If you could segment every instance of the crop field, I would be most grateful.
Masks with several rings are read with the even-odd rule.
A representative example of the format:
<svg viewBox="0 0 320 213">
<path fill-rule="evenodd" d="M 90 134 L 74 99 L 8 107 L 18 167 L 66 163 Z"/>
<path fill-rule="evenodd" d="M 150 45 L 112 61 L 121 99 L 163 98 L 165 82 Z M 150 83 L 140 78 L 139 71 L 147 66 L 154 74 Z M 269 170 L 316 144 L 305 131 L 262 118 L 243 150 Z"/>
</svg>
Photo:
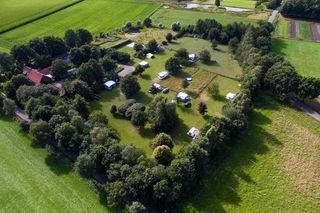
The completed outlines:
<svg viewBox="0 0 320 213">
<path fill-rule="evenodd" d="M 256 7 L 255 6 L 256 1 L 254 0 L 222 0 L 221 2 L 221 6 L 237 7 L 242 8 L 248 8 L 252 9 Z M 207 4 L 215 4 L 215 0 L 193 0 L 192 2 L 196 3 Z"/>
<path fill-rule="evenodd" d="M 315 213 L 320 211 L 320 205 L 319 201 L 320 195 L 320 162 L 319 158 L 320 150 L 320 123 L 303 113 L 276 101 L 269 94 L 265 94 L 260 97 L 256 109 L 250 114 L 250 124 L 248 129 L 244 136 L 232 150 L 226 153 L 222 164 L 215 168 L 210 169 L 203 183 L 203 187 L 195 198 L 185 204 L 184 212 L 211 212 L 212 208 L 219 212 L 313 212 Z"/>
<path fill-rule="evenodd" d="M 272 46 L 273 51 L 286 58 L 293 64 L 299 73 L 305 76 L 320 77 L 320 69 L 319 71 L 320 63 L 320 43 L 313 42 L 282 39 L 273 39 Z"/>
<path fill-rule="evenodd" d="M 171 90 L 169 94 L 162 94 L 170 101 L 174 98 L 176 92 L 183 91 L 181 87 L 181 83 L 184 78 L 192 76 L 193 80 L 186 90 L 191 96 L 199 91 L 203 92 L 198 96 L 193 96 L 192 101 L 192 106 L 187 108 L 180 104 L 176 107 L 179 115 L 179 122 L 176 128 L 170 133 L 174 140 L 175 144 L 175 153 L 192 140 L 186 134 L 188 130 L 192 127 L 200 128 L 205 122 L 206 117 L 213 115 L 221 116 L 221 110 L 224 103 L 226 103 L 225 95 L 229 92 L 239 92 L 238 82 L 234 80 L 220 76 L 214 72 L 229 70 L 229 74 L 234 76 L 241 72 L 239 64 L 235 70 L 229 69 L 231 63 L 236 63 L 231 59 L 226 46 L 220 46 L 221 51 L 213 51 L 208 41 L 190 38 L 182 38 L 167 46 L 165 52 L 161 54 L 156 54 L 154 59 L 146 59 L 149 63 L 150 67 L 143 73 L 141 77 L 138 77 L 141 88 L 141 90 L 134 98 L 139 102 L 146 104 L 150 103 L 154 96 L 148 93 L 150 86 L 155 82 L 159 83 L 162 87 L 167 87 Z M 110 125 L 118 131 L 121 137 L 121 142 L 128 144 L 132 144 L 144 150 L 148 155 L 152 155 L 152 150 L 149 146 L 149 143 L 155 136 L 149 126 L 139 129 L 135 128 L 130 121 L 117 117 L 113 117 L 110 112 L 110 108 L 113 104 L 118 106 L 124 103 L 125 97 L 120 94 L 119 88 L 112 91 L 106 91 L 100 94 L 101 97 L 99 101 L 96 101 L 91 104 L 91 110 L 100 110 L 107 115 Z M 181 47 L 187 48 L 190 53 L 193 52 L 198 54 L 201 50 L 206 49 L 210 51 L 213 59 L 217 61 L 219 65 L 213 64 L 207 67 L 207 71 L 196 67 L 201 67 L 201 63 L 197 62 L 195 67 L 184 68 L 182 72 L 165 80 L 161 81 L 157 80 L 157 74 L 165 69 L 165 63 L 168 58 L 174 55 L 176 49 Z M 211 98 L 207 93 L 203 83 L 207 86 L 216 81 L 218 82 L 220 91 L 220 97 L 216 99 Z M 197 109 L 200 101 L 207 103 L 208 109 L 208 116 L 201 116 Z M 131 39 L 142 42 L 144 37 L 148 39 L 144 41 L 145 44 L 152 35 L 146 36 L 143 32 L 140 36 Z M 133 50 L 128 47 L 124 47 L 119 50 L 133 54 Z M 134 58 L 135 65 L 139 63 L 141 60 Z M 199 45 L 192 45 L 189 43 L 197 44 Z"/>
<path fill-rule="evenodd" d="M 47 14 L 51 12 L 61 8 L 67 5 L 76 1 L 76 0 L 32 0 L 0 0 L 0 21 L 1 19 L 0 26 L 0 31 L 2 31 L 14 27 L 27 21 Z"/>
<path fill-rule="evenodd" d="M 139 20 L 142 20 L 159 6 L 157 3 L 141 0 L 136 1 L 132 0 L 125 1 L 105 0 L 86 0 L 73 6 L 34 22 L 23 26 L 9 32 L 0 35 L 0 47 L 6 49 L 10 49 L 14 44 L 26 42 L 32 38 L 37 37 L 41 37 L 49 35 L 62 36 L 67 29 L 85 28 L 92 32 L 93 34 L 112 30 L 123 25 L 128 21 L 135 22 Z"/>
<path fill-rule="evenodd" d="M 217 20 L 219 22 L 224 25 L 230 24 L 236 21 L 237 22 L 241 22 L 249 24 L 254 24 L 258 21 L 257 20 L 244 17 L 225 14 L 221 14 L 205 12 L 201 12 L 188 10 L 181 10 L 165 9 L 161 9 L 154 13 L 151 18 L 157 23 L 162 23 L 165 27 L 170 27 L 172 23 L 179 21 L 182 25 L 195 24 L 198 19 L 208 19 L 208 18 Z"/>
<path fill-rule="evenodd" d="M 279 38 L 288 38 L 300 40 L 319 41 L 320 41 L 320 23 L 304 21 L 291 19 L 288 19 L 280 16 L 276 24 L 274 35 Z"/>
<path fill-rule="evenodd" d="M 71 165 L 67 161 L 61 160 L 57 160 L 53 157 L 48 155 L 47 149 L 32 147 L 29 138 L 19 131 L 19 126 L 14 122 L 3 117 L 0 117 L 0 170 L 0 212 L 89 212 L 93 210 L 96 212 L 107 212 L 108 210 L 104 205 L 100 203 L 98 195 L 93 191 L 91 187 L 72 171 Z"/>
</svg>

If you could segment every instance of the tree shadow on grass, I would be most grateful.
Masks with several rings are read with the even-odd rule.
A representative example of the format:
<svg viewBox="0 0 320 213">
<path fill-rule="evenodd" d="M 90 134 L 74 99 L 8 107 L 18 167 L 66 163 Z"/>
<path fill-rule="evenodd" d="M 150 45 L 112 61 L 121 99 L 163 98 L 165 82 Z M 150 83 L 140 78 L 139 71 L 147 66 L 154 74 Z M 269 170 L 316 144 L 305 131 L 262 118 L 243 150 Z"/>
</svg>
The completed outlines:
<svg viewBox="0 0 320 213">
<path fill-rule="evenodd" d="M 242 202 L 241 198 L 237 191 L 241 181 L 243 181 L 250 185 L 256 185 L 256 181 L 246 172 L 246 168 L 251 166 L 257 162 L 257 156 L 266 154 L 270 150 L 270 146 L 281 146 L 282 144 L 278 139 L 264 129 L 261 125 L 265 125 L 271 123 L 271 120 L 258 111 L 253 111 L 250 115 L 250 123 L 247 131 L 236 143 L 233 148 L 227 151 L 222 154 L 223 157 L 219 157 L 212 162 L 207 174 L 201 184 L 200 190 L 198 191 L 196 196 L 182 204 L 186 211 L 195 212 L 226 212 L 224 204 L 229 204 L 237 206 Z"/>
<path fill-rule="evenodd" d="M 288 44 L 284 41 L 286 40 L 275 38 L 273 39 L 272 40 L 272 49 L 278 54 L 282 56 L 284 56 L 287 54 L 284 52 L 283 51 L 287 48 Z"/>
<path fill-rule="evenodd" d="M 48 154 L 46 158 L 45 157 L 45 162 L 46 164 L 50 169 L 52 171 L 58 176 L 67 174 L 72 171 L 72 166 L 70 162 L 67 159 L 60 155 L 52 154 Z"/>
</svg>

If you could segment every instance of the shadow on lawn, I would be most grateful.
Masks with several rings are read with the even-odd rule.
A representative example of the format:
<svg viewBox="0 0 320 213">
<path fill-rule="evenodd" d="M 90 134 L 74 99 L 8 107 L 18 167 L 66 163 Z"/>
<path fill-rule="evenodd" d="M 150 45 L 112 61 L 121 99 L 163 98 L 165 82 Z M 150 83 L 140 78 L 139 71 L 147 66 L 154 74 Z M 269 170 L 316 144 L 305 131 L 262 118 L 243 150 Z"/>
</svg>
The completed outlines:
<svg viewBox="0 0 320 213">
<path fill-rule="evenodd" d="M 240 205 L 241 199 L 237 191 L 241 180 L 250 185 L 255 185 L 256 183 L 254 179 L 244 170 L 257 162 L 256 156 L 266 154 L 269 150 L 269 146 L 282 146 L 281 142 L 271 134 L 265 130 L 263 126 L 271 123 L 272 121 L 258 110 L 252 112 L 250 115 L 250 123 L 247 131 L 236 143 L 232 148 L 221 155 L 225 157 L 219 157 L 213 161 L 207 175 L 202 182 L 201 186 L 197 193 L 197 195 L 190 200 L 183 204 L 182 204 L 187 212 L 226 212 L 224 204 Z M 272 103 L 269 109 L 274 110 L 277 109 Z M 263 103 L 270 105 L 264 97 Z"/>
<path fill-rule="evenodd" d="M 58 156 L 54 154 L 48 154 L 46 158 L 45 157 L 45 162 L 46 164 L 50 169 L 52 171 L 57 175 L 61 175 L 68 174 L 71 170 L 72 172 L 72 167 L 70 162 L 62 156 L 58 155 Z"/>
<path fill-rule="evenodd" d="M 284 56 L 287 54 L 282 51 L 286 49 L 288 45 L 285 41 L 286 40 L 280 39 L 275 38 L 273 39 L 272 40 L 272 49 L 278 54 L 282 56 Z"/>
</svg>

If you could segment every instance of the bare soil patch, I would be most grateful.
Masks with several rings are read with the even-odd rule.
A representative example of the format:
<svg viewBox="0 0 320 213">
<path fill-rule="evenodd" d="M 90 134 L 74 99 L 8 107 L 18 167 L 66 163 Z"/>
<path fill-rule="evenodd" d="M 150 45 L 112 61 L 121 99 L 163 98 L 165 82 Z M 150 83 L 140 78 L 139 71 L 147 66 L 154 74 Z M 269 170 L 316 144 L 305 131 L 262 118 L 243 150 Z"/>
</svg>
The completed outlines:
<svg viewBox="0 0 320 213">
<path fill-rule="evenodd" d="M 296 38 L 297 32 L 297 25 L 295 20 L 290 20 L 290 37 L 292 38 Z"/>
<path fill-rule="evenodd" d="M 314 41 L 320 41 L 320 24 L 318 23 L 312 23 L 311 26 L 312 36 Z"/>
</svg>

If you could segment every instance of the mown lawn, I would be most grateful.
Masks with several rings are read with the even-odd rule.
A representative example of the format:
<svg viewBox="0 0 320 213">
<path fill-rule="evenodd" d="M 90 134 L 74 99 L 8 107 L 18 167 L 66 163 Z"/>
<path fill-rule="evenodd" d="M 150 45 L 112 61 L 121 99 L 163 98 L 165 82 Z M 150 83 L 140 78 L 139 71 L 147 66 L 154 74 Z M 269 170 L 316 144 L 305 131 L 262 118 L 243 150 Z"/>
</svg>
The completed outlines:
<svg viewBox="0 0 320 213">
<path fill-rule="evenodd" d="M 0 117 L 0 186 L 0 212 L 89 212 L 94 210 L 96 212 L 108 212 L 108 210 L 104 205 L 100 203 L 98 196 L 87 183 L 74 173 L 70 164 L 66 161 L 62 160 L 58 160 L 48 155 L 47 150 L 31 146 L 29 138 L 19 131 L 19 127 L 15 122 L 8 120 L 4 117 Z"/>
<path fill-rule="evenodd" d="M 48 35 L 63 36 L 65 31 L 69 29 L 86 28 L 94 34 L 102 32 L 107 32 L 123 25 L 128 21 L 132 21 L 134 23 L 139 20 L 143 20 L 147 16 L 159 6 L 157 3 L 141 0 L 136 1 L 132 0 L 125 1 L 121 0 L 120 1 L 110 0 L 86 0 L 82 2 L 47 17 L 26 25 L 14 30 L 1 35 L 0 36 L 0 47 L 8 49 L 12 47 L 15 44 L 26 42 L 32 38 L 46 36 Z"/>
<path fill-rule="evenodd" d="M 177 92 L 182 91 L 181 83 L 184 78 L 192 75 L 194 79 L 186 90 L 190 94 L 189 90 L 198 90 L 204 86 L 200 82 L 210 83 L 202 72 L 211 72 L 214 77 L 216 72 L 228 70 L 229 74 L 233 76 L 241 72 L 241 68 L 236 64 L 232 65 L 238 69 L 230 70 L 230 64 L 234 63 L 230 57 L 226 46 L 220 46 L 224 51 L 212 51 L 210 42 L 201 39 L 183 38 L 166 47 L 165 53 L 160 54 L 156 54 L 154 59 L 146 59 L 150 65 L 139 79 L 141 90 L 134 98 L 139 102 L 147 104 L 155 97 L 147 92 L 154 81 L 165 87 L 169 87 L 171 90 L 169 94 L 163 95 L 170 101 L 173 99 Z M 214 115 L 221 116 L 221 110 L 224 103 L 226 103 L 225 95 L 229 92 L 239 92 L 238 82 L 225 77 L 215 77 L 212 82 L 217 81 L 220 87 L 220 97 L 214 101 L 208 94 L 205 89 L 200 96 L 192 98 L 192 108 L 187 108 L 180 104 L 178 105 L 177 110 L 180 119 L 176 128 L 170 133 L 174 140 L 175 144 L 174 152 L 176 152 L 192 140 L 186 134 L 191 127 L 201 128 L 205 122 L 206 117 Z M 117 117 L 113 117 L 110 112 L 110 108 L 113 104 L 118 106 L 125 102 L 125 98 L 120 93 L 119 88 L 109 92 L 108 91 L 101 93 L 101 99 L 92 103 L 91 110 L 100 110 L 106 114 L 109 120 L 111 126 L 117 129 L 121 137 L 121 142 L 127 144 L 132 144 L 146 151 L 149 156 L 153 153 L 149 145 L 150 140 L 155 136 L 148 125 L 144 128 L 138 129 L 133 126 L 130 121 Z M 164 81 L 157 80 L 157 74 L 165 69 L 165 63 L 168 58 L 174 55 L 176 49 L 181 47 L 187 48 L 189 52 L 193 51 L 197 53 L 204 49 L 211 51 L 214 59 L 218 61 L 219 66 L 215 65 L 208 66 L 206 71 L 200 67 L 202 63 L 197 62 L 195 67 L 184 68 L 182 73 L 176 76 L 172 76 Z M 200 101 L 206 102 L 208 107 L 208 116 L 204 117 L 200 115 L 197 109 Z M 122 47 L 121 51 L 127 52 L 133 54 L 133 50 L 128 47 Z M 144 33 L 140 35 L 143 37 L 137 37 L 133 39 L 141 42 L 145 37 Z M 135 65 L 142 60 L 134 59 Z M 150 39 L 150 35 L 146 37 Z"/>
<path fill-rule="evenodd" d="M 277 21 L 276 24 L 274 34 L 277 37 L 286 38 L 290 38 L 290 22 L 286 19 L 284 17 L 280 16 Z"/>
<path fill-rule="evenodd" d="M 49 13 L 69 4 L 76 1 L 76 0 L 32 0 L 0 0 L 0 6 L 1 4 L 0 11 L 0 31 L 2 31 L 15 26 L 24 22 L 38 17 Z"/>
<path fill-rule="evenodd" d="M 199 194 L 186 204 L 184 208 L 185 212 L 299 212 L 320 212 L 320 206 L 319 200 L 320 192 L 320 175 L 319 171 L 320 163 L 319 157 L 320 151 L 320 123 L 305 114 L 290 107 L 283 105 L 276 101 L 269 94 L 261 96 L 255 109 L 250 116 L 250 124 L 247 132 L 232 150 L 226 153 L 221 165 L 215 168 L 210 170 L 203 183 L 203 187 L 199 190 Z"/>
<path fill-rule="evenodd" d="M 182 25 L 195 24 L 198 19 L 214 19 L 224 25 L 230 24 L 234 22 L 240 22 L 254 24 L 259 20 L 249 19 L 245 17 L 237 16 L 235 16 L 226 14 L 222 14 L 205 12 L 200 12 L 188 10 L 182 10 L 164 9 L 160 9 L 154 14 L 153 14 L 151 18 L 153 19 L 155 23 L 161 23 L 167 27 L 171 27 L 172 23 L 179 21 Z"/>
<path fill-rule="evenodd" d="M 311 24 L 310 22 L 304 22 L 301 21 L 297 22 L 299 30 L 298 35 L 297 34 L 298 39 L 306 40 L 310 40 L 312 39 Z"/>
<path fill-rule="evenodd" d="M 273 39 L 272 46 L 273 51 L 283 56 L 289 60 L 295 67 L 299 73 L 305 76 L 320 77 L 320 69 L 319 71 L 320 63 L 320 43 L 311 42 L 305 41 L 292 40 L 280 39 Z"/>
<path fill-rule="evenodd" d="M 254 0 L 222 0 L 221 2 L 221 6 L 237 7 L 244 8 L 255 8 L 255 5 L 256 1 Z M 196 3 L 207 4 L 215 4 L 215 0 L 193 0 L 192 2 Z"/>
</svg>

